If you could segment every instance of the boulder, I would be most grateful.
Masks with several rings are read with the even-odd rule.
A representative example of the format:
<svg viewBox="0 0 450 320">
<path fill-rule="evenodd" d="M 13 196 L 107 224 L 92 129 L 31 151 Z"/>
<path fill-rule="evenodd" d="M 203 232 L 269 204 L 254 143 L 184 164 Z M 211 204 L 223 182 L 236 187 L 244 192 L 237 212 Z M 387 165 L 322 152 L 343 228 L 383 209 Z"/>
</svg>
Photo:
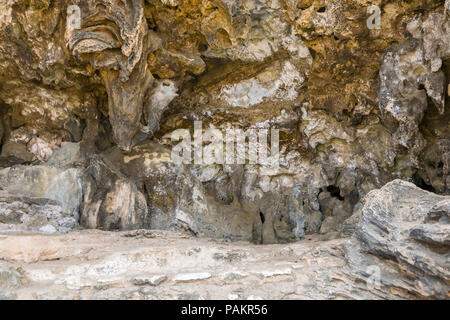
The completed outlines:
<svg viewBox="0 0 450 320">
<path fill-rule="evenodd" d="M 374 289 L 382 296 L 387 293 L 404 298 L 427 298 L 448 299 L 450 287 L 450 248 L 449 238 L 450 232 L 449 215 L 450 197 L 440 196 L 421 189 L 411 183 L 400 180 L 396 180 L 389 183 L 379 190 L 372 191 L 365 197 L 360 219 L 353 236 L 346 246 L 346 258 L 356 277 L 369 281 L 374 285 Z"/>
<path fill-rule="evenodd" d="M 75 228 L 78 224 L 79 214 L 83 198 L 83 170 L 76 168 L 63 169 L 47 166 L 16 166 L 0 170 L 0 187 L 2 191 L 0 198 L 1 215 L 0 223 L 7 224 L 9 230 L 21 230 L 51 232 L 59 231 L 63 232 Z"/>
<path fill-rule="evenodd" d="M 103 154 L 104 162 L 112 169 L 106 169 L 105 165 L 102 170 L 111 170 L 114 174 L 140 187 L 140 190 L 145 190 L 145 197 L 139 196 L 142 200 L 147 199 L 148 211 L 145 219 L 137 219 L 138 223 L 134 228 L 144 228 L 164 230 L 184 230 L 196 235 L 218 238 L 226 238 L 238 240 L 252 240 L 255 215 L 240 209 L 238 205 L 234 204 L 227 205 L 209 196 L 200 180 L 196 178 L 185 164 L 180 166 L 171 161 L 171 151 L 162 145 L 151 142 L 146 142 L 138 145 L 129 154 L 124 154 L 117 148 L 112 148 Z M 99 175 L 94 175 L 94 181 L 100 181 L 97 185 L 100 189 L 113 184 L 103 182 Z M 94 201 L 84 201 L 92 206 Z M 104 199 L 103 195 L 98 199 Z"/>
</svg>

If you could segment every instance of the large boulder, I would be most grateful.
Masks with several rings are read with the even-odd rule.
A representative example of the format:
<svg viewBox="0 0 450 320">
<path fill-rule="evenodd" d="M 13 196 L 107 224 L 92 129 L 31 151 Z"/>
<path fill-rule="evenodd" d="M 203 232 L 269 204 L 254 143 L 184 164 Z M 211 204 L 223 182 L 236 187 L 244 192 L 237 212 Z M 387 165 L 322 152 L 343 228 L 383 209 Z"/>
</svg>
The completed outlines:
<svg viewBox="0 0 450 320">
<path fill-rule="evenodd" d="M 346 258 L 355 275 L 370 282 L 377 293 L 382 297 L 388 294 L 403 298 L 437 298 L 442 299 L 449 298 L 450 282 L 450 226 L 449 222 L 450 210 L 450 197 L 440 196 L 423 190 L 408 182 L 400 180 L 394 180 L 378 190 L 371 191 L 365 198 L 360 218 L 352 238 L 346 246 Z"/>
</svg>

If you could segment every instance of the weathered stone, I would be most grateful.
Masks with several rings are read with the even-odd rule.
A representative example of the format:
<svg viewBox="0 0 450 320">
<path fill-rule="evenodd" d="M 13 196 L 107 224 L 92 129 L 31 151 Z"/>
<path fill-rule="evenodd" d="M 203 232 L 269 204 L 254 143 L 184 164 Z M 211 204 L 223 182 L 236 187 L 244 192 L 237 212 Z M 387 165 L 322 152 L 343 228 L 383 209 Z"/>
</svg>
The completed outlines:
<svg viewBox="0 0 450 320">
<path fill-rule="evenodd" d="M 163 275 L 158 275 L 160 276 L 146 277 L 134 278 L 133 283 L 140 286 L 145 285 L 157 286 L 166 280 L 167 280 L 167 276 Z"/>
<path fill-rule="evenodd" d="M 225 131 L 232 124 L 244 129 L 278 127 L 281 131 L 280 174 L 275 178 L 263 168 L 247 165 L 230 169 L 217 164 L 214 176 L 199 175 L 200 182 L 187 184 L 187 189 L 195 185 L 206 206 L 188 205 L 176 211 L 177 203 L 192 196 L 192 191 L 166 197 L 167 208 L 150 205 L 148 215 L 144 209 L 145 187 L 153 188 L 148 180 L 122 167 L 119 186 L 115 189 L 110 185 L 97 193 L 98 199 L 86 198 L 91 218 L 99 211 L 106 212 L 107 194 L 111 198 L 128 188 L 138 205 L 130 214 L 148 216 L 122 225 L 138 227 L 186 228 L 194 232 L 236 238 L 249 238 L 262 243 L 292 241 L 320 231 L 323 220 L 334 225 L 323 229 L 334 233 L 352 212 L 356 203 L 369 191 L 399 177 L 430 186 L 440 193 L 449 193 L 445 142 L 448 137 L 448 113 L 444 107 L 445 81 L 443 75 L 448 73 L 448 13 L 440 3 L 429 1 L 404 5 L 389 2 L 382 11 L 383 31 L 367 29 L 367 4 L 349 6 L 341 0 L 334 0 L 325 4 L 318 1 L 214 1 L 132 1 L 122 6 L 115 0 L 73 2 L 81 9 L 80 28 L 67 27 L 67 2 L 46 2 L 38 7 L 27 3 L 19 6 L 15 0 L 3 4 L 0 44 L 0 90 L 5 158 L 0 160 L 3 167 L 24 163 L 49 161 L 52 166 L 86 166 L 82 162 L 116 145 L 126 151 L 150 137 L 157 143 L 164 143 L 160 137 L 177 129 L 189 127 L 188 121 L 202 119 Z M 224 228 L 215 225 L 221 219 L 206 219 L 212 226 L 202 227 L 194 217 L 202 215 L 202 208 L 217 211 L 217 216 L 233 216 L 231 225 Z M 339 188 L 339 198 L 319 199 L 328 187 Z M 198 167 L 189 166 L 178 181 L 192 181 L 189 172 L 198 171 Z M 94 179 L 83 187 L 88 192 L 101 182 Z M 391 112 L 387 107 L 390 101 L 403 104 Z M 105 163 L 105 171 L 114 171 L 117 163 Z M 68 143 L 79 143 L 79 151 L 68 150 Z M 178 175 L 179 170 L 170 170 L 163 175 Z M 118 205 L 109 203 L 114 212 L 121 212 Z M 244 230 L 237 232 L 238 224 L 245 225 Z M 428 106 L 428 98 L 438 107 Z M 166 186 L 168 194 L 176 189 Z M 433 111 L 445 113 L 439 118 Z M 379 78 L 381 90 L 377 96 Z"/>
<path fill-rule="evenodd" d="M 32 162 L 35 158 L 35 156 L 31 153 L 27 151 L 27 148 L 26 144 L 16 142 L 12 141 L 7 141 L 2 147 L 2 151 L 1 156 L 2 158 L 6 158 L 13 157 L 24 161 L 25 162 Z"/>
<path fill-rule="evenodd" d="M 211 274 L 207 272 L 200 272 L 198 273 L 190 273 L 180 274 L 176 275 L 173 279 L 173 281 L 178 282 L 185 282 L 194 281 L 205 280 L 211 278 Z"/>
<path fill-rule="evenodd" d="M 54 152 L 52 156 L 47 163 L 47 165 L 61 167 L 74 166 L 82 162 L 82 157 L 80 148 L 80 144 L 78 143 L 63 142 L 61 145 L 61 148 Z"/>
<path fill-rule="evenodd" d="M 170 154 L 169 149 L 154 143 L 142 143 L 134 148 L 129 154 L 124 155 L 117 149 L 111 149 L 103 156 L 111 163 L 116 163 L 122 175 L 134 178 L 138 184 L 144 184 L 147 193 L 149 211 L 144 224 L 143 219 L 139 225 L 154 229 L 171 230 L 182 229 L 200 236 L 218 236 L 224 238 L 251 240 L 253 236 L 252 231 L 253 221 L 257 217 L 246 212 L 236 211 L 231 207 L 215 201 L 210 201 L 203 185 L 183 166 L 178 166 L 170 160 Z M 100 183 L 99 187 L 103 188 L 109 183 Z M 95 176 L 94 180 L 98 182 L 100 176 Z M 109 170 L 101 164 L 102 170 Z"/>
<path fill-rule="evenodd" d="M 22 276 L 16 271 L 11 268 L 6 268 L 2 267 L 0 270 L 0 288 L 3 289 L 9 289 L 9 290 L 18 288 L 19 286 L 23 284 Z"/>
<path fill-rule="evenodd" d="M 341 235 L 345 237 L 349 237 L 352 236 L 356 228 L 360 218 L 361 214 L 362 205 L 359 203 L 355 208 L 355 210 L 352 216 L 347 219 L 342 223 L 341 234 Z"/>
<path fill-rule="evenodd" d="M 417 299 L 433 296 L 422 295 L 424 289 L 417 280 L 415 271 L 404 273 L 405 266 L 401 260 L 389 259 L 373 252 L 347 250 L 355 244 L 345 239 L 329 241 L 306 240 L 295 243 L 264 246 L 254 246 L 243 243 L 218 243 L 209 239 L 201 239 L 171 232 L 159 232 L 152 237 L 134 238 L 123 232 L 80 231 L 64 235 L 47 236 L 39 235 L 12 235 L 0 236 L 0 249 L 3 255 L 0 265 L 0 290 L 12 299 L 30 297 L 30 290 L 37 293 L 30 298 L 36 299 L 72 299 L 76 298 L 91 299 L 141 299 L 145 298 L 176 299 L 182 294 L 193 299 L 220 299 L 249 297 L 267 299 Z M 146 274 L 155 267 L 170 280 L 160 283 L 156 289 L 150 283 L 151 276 Z M 232 250 L 242 252 L 242 259 L 238 261 L 216 260 L 213 255 L 227 255 Z M 376 269 L 364 267 L 368 259 L 375 259 L 380 269 L 380 282 L 370 280 L 377 275 Z M 439 283 L 434 280 L 428 284 L 447 295 L 448 287 L 439 287 Z M 399 225 L 393 226 L 393 232 L 409 237 Z M 418 271 L 418 277 L 430 276 L 426 268 Z M 437 197 L 424 192 L 424 200 Z M 407 282 L 403 280 L 408 276 L 413 278 Z M 408 249 L 412 242 L 401 249 Z M 360 262 L 353 260 L 358 257 L 362 258 Z M 379 201 L 377 196 L 372 200 Z"/>
<path fill-rule="evenodd" d="M 117 0 L 31 1 L 8 0 L 0 2 L 0 168 L 0 221 L 2 230 L 53 233 L 80 227 L 110 230 L 147 229 L 129 234 L 129 241 L 154 239 L 163 234 L 149 229 L 173 230 L 218 241 L 239 240 L 297 249 L 295 257 L 279 250 L 262 259 L 262 268 L 242 268 L 238 265 L 248 257 L 239 253 L 186 250 L 191 258 L 139 251 L 110 259 L 70 270 L 63 276 L 30 270 L 29 278 L 57 281 L 58 292 L 36 291 L 36 297 L 83 297 L 69 292 L 91 290 L 99 297 L 140 298 L 215 298 L 215 292 L 200 290 L 170 291 L 171 281 L 159 284 L 162 294 L 148 287 L 135 288 L 132 279 L 147 279 L 147 274 L 129 262 L 154 256 L 147 268 L 177 260 L 191 263 L 190 267 L 166 269 L 167 277 L 200 269 L 213 275 L 199 284 L 210 285 L 229 281 L 252 286 L 247 293 L 231 287 L 220 297 L 324 298 L 390 298 L 443 297 L 447 278 L 443 255 L 448 242 L 448 218 L 446 200 L 441 201 L 422 218 L 423 205 L 435 201 L 425 196 L 415 209 L 397 208 L 389 199 L 405 189 L 403 184 L 388 185 L 384 203 L 399 216 L 368 214 L 359 199 L 381 198 L 371 191 L 399 178 L 441 195 L 450 194 L 450 117 L 448 83 L 450 76 L 449 1 L 380 1 L 373 3 L 381 8 L 381 29 L 371 27 L 366 0 L 234 0 L 134 0 L 125 2 Z M 174 132 L 192 133 L 193 122 L 203 120 L 203 131 L 211 129 L 225 133 L 237 128 L 248 133 L 254 130 L 279 130 L 279 165 L 272 169 L 269 158 L 260 163 L 222 164 L 174 163 L 170 157 L 178 142 L 170 139 Z M 381 260 L 384 272 L 387 255 L 394 261 L 381 290 L 370 292 L 365 283 L 352 278 L 352 269 L 366 281 L 375 269 L 363 270 L 370 259 Z M 342 239 L 311 251 L 288 243 L 316 238 L 325 241 L 343 236 L 352 238 L 351 270 L 345 267 Z M 292 275 L 261 278 L 267 288 L 253 286 L 254 270 L 280 270 L 292 268 Z M 249 276 L 231 281 L 216 276 L 212 268 L 227 263 L 227 270 L 239 270 Z M 249 155 L 251 146 L 261 148 L 264 143 L 247 137 L 248 151 L 238 151 L 239 160 Z M 221 145 L 204 140 L 204 154 L 214 154 Z M 374 237 L 375 224 L 389 235 L 390 242 Z M 59 252 L 45 254 L 39 249 L 35 259 L 53 259 Z M 23 292 L 1 290 L 0 296 L 23 297 Z M 192 257 L 200 256 L 212 266 L 197 266 Z M 295 272 L 295 262 L 300 259 L 306 273 Z M 269 285 L 280 280 L 290 282 L 277 288 Z M 274 266 L 279 256 L 290 259 Z M 132 269 L 132 274 L 123 281 L 122 275 Z M 414 223 L 405 218 L 411 212 Z M 257 250 L 268 253 L 270 246 Z M 414 254 L 408 248 L 418 248 Z"/>
<path fill-rule="evenodd" d="M 263 277 L 273 277 L 277 276 L 290 275 L 292 274 L 292 270 L 289 268 L 283 268 L 285 269 L 281 269 L 265 270 L 253 272 L 255 273 L 262 276 Z"/>
<path fill-rule="evenodd" d="M 81 212 L 80 222 L 82 226 L 89 228 L 98 228 L 108 230 L 145 228 L 148 227 L 148 211 L 146 198 L 138 189 L 134 183 L 107 167 L 104 162 L 98 159 L 92 159 L 87 171 L 87 182 L 84 186 L 83 206 Z"/>
<path fill-rule="evenodd" d="M 445 13 L 441 14 L 432 14 L 419 26 L 421 21 L 410 21 L 411 25 L 422 30 L 419 37 L 392 47 L 385 53 L 380 73 L 381 84 L 380 91 L 380 109 L 389 126 L 396 128 L 395 139 L 399 144 L 405 147 L 412 147 L 420 137 L 419 130 L 419 125 L 422 120 L 424 112 L 427 107 L 427 95 L 431 99 L 442 115 L 445 111 L 445 74 L 440 70 L 442 64 L 441 59 L 450 56 L 449 36 L 448 32 L 450 25 Z"/>
<path fill-rule="evenodd" d="M 233 281 L 242 279 L 248 276 L 249 275 L 243 272 L 235 271 L 230 271 L 232 272 L 228 272 L 223 275 L 223 279 L 227 281 Z"/>
<path fill-rule="evenodd" d="M 147 41 L 148 28 L 144 13 L 144 0 L 135 0 L 120 6 L 116 0 L 102 1 L 102 7 L 95 2 L 87 1 L 85 6 L 82 6 L 81 14 L 83 18 L 81 22 L 82 28 L 78 30 L 69 29 L 66 34 L 68 46 L 72 53 L 80 59 L 84 55 L 91 56 L 88 60 L 94 68 L 99 69 L 108 94 L 109 110 L 109 116 L 115 140 L 119 147 L 125 150 L 130 150 L 134 137 L 141 128 L 140 122 L 143 110 L 145 92 L 150 88 L 153 78 L 148 69 L 146 61 L 150 46 Z M 91 26 L 95 22 L 102 20 L 106 22 Z M 108 25 L 106 21 L 111 21 L 115 26 Z"/>
<path fill-rule="evenodd" d="M 8 223 L 22 224 L 24 231 L 28 229 L 37 231 L 49 224 L 51 227 L 44 228 L 43 231 L 60 231 L 64 232 L 74 228 L 78 225 L 78 221 L 82 202 L 83 174 L 81 170 L 74 168 L 62 169 L 46 166 L 17 166 L 0 170 L 0 184 L 2 188 L 6 193 L 2 196 L 2 200 L 4 207 L 3 215 L 8 216 L 3 224 L 12 219 L 12 215 L 5 212 L 11 209 L 14 210 L 16 216 L 20 214 L 20 222 L 16 219 Z M 19 205 L 19 209 L 15 204 Z"/>
<path fill-rule="evenodd" d="M 54 201 L 49 199 L 35 198 L 31 198 L 24 196 L 15 196 L 1 191 L 0 196 L 0 227 L 2 230 L 21 231 L 37 231 L 45 233 L 66 232 L 75 228 L 78 223 L 76 218 L 64 211 L 61 205 Z"/>
<path fill-rule="evenodd" d="M 361 217 L 351 240 L 346 247 L 346 257 L 351 267 L 363 280 L 371 276 L 370 270 L 375 268 L 378 272 L 379 290 L 393 290 L 397 288 L 416 297 L 446 299 L 450 288 L 449 278 L 450 272 L 448 263 L 449 229 L 448 221 L 429 221 L 428 217 L 436 215 L 436 211 L 442 212 L 440 208 L 448 202 L 448 197 L 439 196 L 420 189 L 410 183 L 399 180 L 395 180 L 379 190 L 374 190 L 366 196 L 362 210 Z"/>
</svg>

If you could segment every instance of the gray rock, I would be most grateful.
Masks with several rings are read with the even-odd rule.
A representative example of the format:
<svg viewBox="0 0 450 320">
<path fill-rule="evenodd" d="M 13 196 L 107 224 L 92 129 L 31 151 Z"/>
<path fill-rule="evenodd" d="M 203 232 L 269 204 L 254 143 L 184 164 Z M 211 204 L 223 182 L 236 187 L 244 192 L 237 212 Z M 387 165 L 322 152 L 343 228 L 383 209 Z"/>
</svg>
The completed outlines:
<svg viewBox="0 0 450 320">
<path fill-rule="evenodd" d="M 226 205 L 209 197 L 203 184 L 193 176 L 191 170 L 183 166 L 179 166 L 171 162 L 170 150 L 163 146 L 152 142 L 145 142 L 135 147 L 129 154 L 124 155 L 117 147 L 107 151 L 103 156 L 108 165 L 115 163 L 116 170 L 113 175 L 119 175 L 124 179 L 135 181 L 144 186 L 148 199 L 148 214 L 145 214 L 145 219 L 137 218 L 135 228 L 145 228 L 165 230 L 184 230 L 196 235 L 209 237 L 228 238 L 239 240 L 253 240 L 252 229 L 255 215 L 244 211 L 238 210 L 232 205 Z M 110 178 L 101 178 L 112 174 L 103 174 L 109 170 L 105 165 L 95 164 L 87 172 L 95 172 L 93 181 L 103 181 L 97 184 L 100 190 L 113 185 Z M 85 201 L 95 207 L 97 202 L 106 197 L 99 194 L 93 197 L 94 201 Z"/>
<path fill-rule="evenodd" d="M 4 191 L 0 198 L 1 217 L 2 223 L 6 223 L 16 225 L 21 229 L 30 230 L 37 230 L 49 224 L 53 227 L 45 227 L 45 231 L 54 228 L 59 231 L 64 232 L 77 227 L 82 200 L 83 171 L 75 168 L 63 169 L 46 166 L 18 166 L 0 170 L 0 185 Z"/>
<path fill-rule="evenodd" d="M 81 162 L 80 143 L 63 142 L 59 150 L 55 151 L 47 163 L 47 165 L 52 166 L 61 167 L 61 168 L 69 166 L 73 166 L 78 164 Z"/>
<path fill-rule="evenodd" d="M 341 235 L 345 237 L 349 237 L 352 236 L 356 228 L 358 223 L 361 216 L 361 212 L 362 206 L 360 202 L 356 207 L 355 205 L 355 211 L 352 216 L 345 220 L 342 225 L 341 228 Z"/>
<path fill-rule="evenodd" d="M 326 234 L 326 233 L 338 231 L 339 225 L 338 221 L 336 217 L 331 216 L 324 219 L 324 220 L 322 223 L 320 231 L 321 234 Z"/>
<path fill-rule="evenodd" d="M 240 280 L 245 278 L 249 275 L 247 273 L 239 271 L 231 271 L 224 274 L 223 275 L 223 279 L 226 281 L 231 281 Z"/>
<path fill-rule="evenodd" d="M 186 273 L 178 274 L 173 277 L 173 281 L 178 282 L 186 282 L 195 281 L 206 280 L 212 277 L 211 273 L 207 272 L 199 272 L 197 273 Z"/>
<path fill-rule="evenodd" d="M 430 210 L 428 214 L 427 221 L 433 221 L 448 222 L 450 218 L 450 202 L 449 200 L 445 200 L 438 203 Z"/>
<path fill-rule="evenodd" d="M 437 193 L 450 194 L 450 139 L 442 139 L 431 144 L 424 152 L 422 156 L 423 160 L 423 166 L 421 172 L 425 172 L 421 176 L 435 189 Z"/>
<path fill-rule="evenodd" d="M 3 267 L 4 266 L 0 267 L 0 289 L 9 289 L 9 290 L 18 288 L 19 287 L 24 283 L 22 280 L 22 276 L 16 271 L 11 268 Z"/>
<path fill-rule="evenodd" d="M 378 190 L 371 191 L 365 198 L 360 219 L 352 238 L 346 246 L 346 259 L 356 275 L 367 281 L 373 280 L 373 270 L 377 270 L 379 289 L 385 292 L 389 290 L 407 293 L 412 297 L 446 299 L 450 290 L 449 239 L 450 230 L 448 221 L 441 221 L 434 218 L 448 213 L 447 206 L 450 197 L 440 196 L 423 190 L 408 182 L 400 180 L 394 180 Z M 435 219 L 430 221 L 430 216 Z"/>
<path fill-rule="evenodd" d="M 433 13 L 423 22 L 415 20 L 409 23 L 421 31 L 416 33 L 416 37 L 405 42 L 393 46 L 385 53 L 380 72 L 380 78 L 381 82 L 379 96 L 379 107 L 387 126 L 395 130 L 394 139 L 400 145 L 408 148 L 413 147 L 419 148 L 421 136 L 419 130 L 419 125 L 427 108 L 427 96 L 431 99 L 441 114 L 445 112 L 445 74 L 441 71 L 442 59 L 450 55 L 449 35 L 450 23 L 445 13 Z M 412 70 L 420 70 L 420 72 L 409 72 Z"/>
<path fill-rule="evenodd" d="M 147 202 L 145 196 L 139 191 L 134 182 L 108 167 L 101 159 L 93 158 L 86 172 L 86 176 L 87 182 L 84 186 L 83 206 L 81 212 L 80 222 L 83 227 L 96 229 L 97 228 L 107 230 L 124 230 L 144 228 L 149 228 Z"/>
<path fill-rule="evenodd" d="M 37 231 L 45 233 L 64 232 L 74 229 L 77 225 L 77 221 L 74 217 L 63 210 L 62 206 L 53 200 L 42 198 L 34 198 L 23 196 L 12 195 L 2 191 L 0 193 L 0 222 L 6 230 L 17 231 Z"/>
</svg>

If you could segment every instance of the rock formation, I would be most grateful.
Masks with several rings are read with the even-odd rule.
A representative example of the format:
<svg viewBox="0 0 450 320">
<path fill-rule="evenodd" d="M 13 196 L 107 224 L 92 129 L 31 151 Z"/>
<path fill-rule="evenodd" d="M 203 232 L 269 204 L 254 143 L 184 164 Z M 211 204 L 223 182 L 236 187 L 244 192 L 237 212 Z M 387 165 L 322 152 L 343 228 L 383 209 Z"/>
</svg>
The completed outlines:
<svg viewBox="0 0 450 320">
<path fill-rule="evenodd" d="M 395 180 L 381 189 L 370 192 L 366 197 L 360 218 L 352 238 L 346 245 L 346 257 L 351 268 L 360 276 L 367 277 L 370 266 L 376 266 L 379 273 L 380 288 L 389 288 L 386 293 L 405 297 L 412 297 L 449 299 L 450 272 L 449 261 L 450 256 L 449 243 L 449 213 L 450 198 L 436 195 L 418 188 L 410 183 L 399 180 Z"/>
<path fill-rule="evenodd" d="M 130 1 L 108 0 L 2 0 L 0 10 L 0 232 L 62 233 L 82 229 L 126 231 L 140 229 L 186 232 L 193 236 L 268 244 L 286 244 L 313 236 L 325 241 L 354 236 L 344 249 L 351 269 L 363 278 L 372 255 L 391 259 L 383 285 L 393 290 L 374 294 L 378 297 L 414 297 L 445 298 L 448 284 L 446 198 L 450 193 L 450 124 L 449 91 L 450 65 L 450 9 L 448 0 L 377 1 L 353 0 L 134 0 Z M 279 140 L 279 154 L 269 148 L 270 161 L 197 162 L 199 158 L 218 154 L 227 143 L 217 144 L 214 139 L 234 130 L 259 133 L 258 139 L 244 138 L 247 148 L 236 147 L 237 158 L 250 158 L 252 147 L 257 148 Z M 414 201 L 412 194 L 427 200 L 410 209 L 399 208 L 390 199 L 402 191 L 410 204 Z M 370 4 L 380 7 L 380 28 L 373 28 L 368 24 Z M 194 149 L 182 164 L 173 161 L 173 152 Z M 205 137 L 198 147 L 198 122 Z M 340 251 L 345 241 L 335 240 Z M 276 171 L 270 164 L 277 158 Z M 410 251 L 414 246 L 422 256 Z"/>
</svg>

